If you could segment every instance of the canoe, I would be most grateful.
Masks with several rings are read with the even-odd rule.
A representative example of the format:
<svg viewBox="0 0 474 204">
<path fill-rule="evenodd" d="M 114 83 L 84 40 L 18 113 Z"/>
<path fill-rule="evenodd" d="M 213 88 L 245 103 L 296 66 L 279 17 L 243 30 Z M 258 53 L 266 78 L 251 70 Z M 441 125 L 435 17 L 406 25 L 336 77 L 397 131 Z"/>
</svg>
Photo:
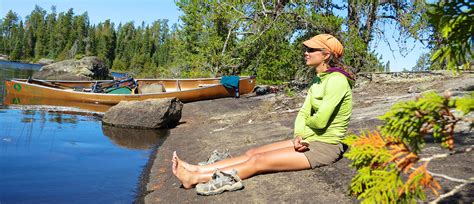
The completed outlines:
<svg viewBox="0 0 474 204">
<path fill-rule="evenodd" d="M 184 102 L 188 102 L 202 100 L 236 96 L 236 90 L 232 88 L 228 88 L 220 83 L 221 78 L 201 78 L 197 79 L 136 79 L 136 87 L 132 94 L 97 93 L 91 92 L 90 89 L 95 83 L 109 83 L 112 81 L 70 81 L 48 80 L 6 79 L 5 82 L 4 105 L 21 104 L 52 105 L 56 105 L 77 106 L 77 104 L 89 105 L 109 107 L 123 101 L 131 101 L 162 98 L 175 97 Z M 246 94 L 252 92 L 255 86 L 256 80 L 252 75 L 247 77 L 240 77 L 238 91 L 239 95 Z M 30 101 L 26 103 L 25 99 Z M 145 93 L 145 88 L 148 88 Z M 150 89 L 149 87 L 156 87 Z"/>
</svg>

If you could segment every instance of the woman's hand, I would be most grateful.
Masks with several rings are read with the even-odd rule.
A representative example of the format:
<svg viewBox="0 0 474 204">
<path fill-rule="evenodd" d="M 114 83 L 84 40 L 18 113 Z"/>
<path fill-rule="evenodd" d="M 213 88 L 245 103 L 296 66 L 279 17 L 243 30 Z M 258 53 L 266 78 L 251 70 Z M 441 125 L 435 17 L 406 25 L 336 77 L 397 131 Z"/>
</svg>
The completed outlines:
<svg viewBox="0 0 474 204">
<path fill-rule="evenodd" d="M 295 151 L 302 152 L 307 151 L 309 148 L 309 144 L 302 144 L 301 142 L 302 138 L 298 136 L 294 139 L 294 147 Z"/>
</svg>

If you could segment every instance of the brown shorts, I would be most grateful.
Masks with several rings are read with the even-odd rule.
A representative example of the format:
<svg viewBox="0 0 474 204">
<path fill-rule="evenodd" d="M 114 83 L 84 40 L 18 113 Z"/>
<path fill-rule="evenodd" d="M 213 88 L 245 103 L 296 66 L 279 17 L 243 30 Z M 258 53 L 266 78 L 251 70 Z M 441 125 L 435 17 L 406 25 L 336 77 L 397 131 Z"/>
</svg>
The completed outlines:
<svg viewBox="0 0 474 204">
<path fill-rule="evenodd" d="M 337 144 L 330 144 L 322 142 L 316 141 L 312 141 L 309 145 L 309 150 L 304 152 L 304 153 L 308 160 L 311 166 L 311 168 L 315 168 L 325 166 L 333 163 L 341 159 L 343 154 L 347 150 L 347 146 L 346 145 L 341 143 Z"/>
</svg>

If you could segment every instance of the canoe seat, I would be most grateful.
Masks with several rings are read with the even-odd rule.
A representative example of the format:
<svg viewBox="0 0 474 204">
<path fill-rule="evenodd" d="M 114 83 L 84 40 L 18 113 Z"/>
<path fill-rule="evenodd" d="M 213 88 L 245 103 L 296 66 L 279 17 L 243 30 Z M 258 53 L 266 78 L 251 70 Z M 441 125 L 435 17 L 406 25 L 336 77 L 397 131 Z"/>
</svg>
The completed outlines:
<svg viewBox="0 0 474 204">
<path fill-rule="evenodd" d="M 161 93 L 166 92 L 166 90 L 163 84 L 141 84 L 138 88 L 138 93 L 140 94 L 157 93 Z"/>
</svg>

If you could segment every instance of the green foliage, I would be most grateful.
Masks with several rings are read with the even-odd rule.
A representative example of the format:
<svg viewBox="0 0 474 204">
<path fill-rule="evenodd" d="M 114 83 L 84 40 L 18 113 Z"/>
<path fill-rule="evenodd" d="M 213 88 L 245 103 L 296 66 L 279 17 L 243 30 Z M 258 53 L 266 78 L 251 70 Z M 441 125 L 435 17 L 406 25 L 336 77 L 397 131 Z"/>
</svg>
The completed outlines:
<svg viewBox="0 0 474 204">
<path fill-rule="evenodd" d="M 78 60 L 83 58 L 86 57 L 84 54 L 76 54 L 74 57 L 74 59 Z"/>
<path fill-rule="evenodd" d="M 474 92 L 472 92 L 470 96 L 468 96 L 461 98 L 455 100 L 455 105 L 457 110 L 465 114 L 472 112 L 474 109 Z"/>
<path fill-rule="evenodd" d="M 430 67 L 430 58 L 432 56 L 428 53 L 423 53 L 418 59 L 414 67 L 412 67 L 412 71 L 428 71 Z"/>
<path fill-rule="evenodd" d="M 455 123 L 460 120 L 452 114 L 451 109 L 455 108 L 465 114 L 471 112 L 474 108 L 474 93 L 461 98 L 454 98 L 439 95 L 433 92 L 429 92 L 412 101 L 396 103 L 386 114 L 380 117 L 384 124 L 380 128 L 382 135 L 377 132 L 364 133 L 360 136 L 352 135 L 345 138 L 343 142 L 350 146 L 350 151 L 343 155 L 352 161 L 351 166 L 357 169 L 357 175 L 352 179 L 350 191 L 365 203 L 414 203 L 419 199 L 426 200 L 425 190 L 429 188 L 436 194 L 440 186 L 427 170 L 427 162 L 415 168 L 414 167 L 419 160 L 418 154 L 421 150 L 425 142 L 425 134 L 432 134 L 434 138 L 442 141 L 442 146 L 452 149 Z M 408 177 L 401 175 L 413 171 Z"/>
<path fill-rule="evenodd" d="M 118 58 L 116 58 L 115 60 L 114 58 L 112 69 L 120 71 L 126 71 L 128 67 L 126 62 L 125 61 Z"/>
<path fill-rule="evenodd" d="M 168 20 L 158 20 L 149 25 L 130 22 L 116 26 L 109 20 L 91 26 L 87 12 L 77 16 L 72 9 L 57 13 L 54 5 L 49 13 L 37 5 L 23 24 L 15 13 L 10 11 L 1 22 L 0 31 L 0 53 L 9 55 L 16 60 L 50 58 L 56 61 L 73 58 L 77 56 L 97 56 L 113 69 L 149 76 L 193 77 L 217 76 L 234 74 L 243 75 L 256 75 L 258 83 L 271 84 L 278 84 L 295 79 L 302 80 L 310 80 L 313 76 L 313 71 L 304 64 L 301 42 L 319 33 L 329 33 L 341 40 L 345 48 L 344 62 L 356 69 L 352 71 L 384 71 L 388 68 L 380 63 L 379 56 L 369 51 L 369 45 L 375 32 L 380 28 L 379 23 L 394 19 L 397 24 L 415 29 L 423 29 L 420 13 L 411 11 L 423 11 L 423 3 L 379 1 L 362 2 L 358 1 L 340 2 L 312 1 L 213 1 L 209 0 L 199 1 L 177 0 L 176 4 L 183 13 L 180 17 L 181 24 L 168 27 Z M 372 13 L 381 9 L 385 14 L 394 18 L 380 18 Z M 334 15 L 346 9 L 349 14 L 347 18 Z"/>
<path fill-rule="evenodd" d="M 94 42 L 97 54 L 98 57 L 105 62 L 106 65 L 110 67 L 112 65 L 112 61 L 111 60 L 115 58 L 116 35 L 114 28 L 114 24 L 109 21 L 111 20 L 107 20 L 103 23 L 99 23 L 97 27 L 95 33 L 96 31 Z"/>
<path fill-rule="evenodd" d="M 436 52 L 432 55 L 431 59 L 433 62 L 446 63 L 446 68 L 451 70 L 466 69 L 470 69 L 472 58 L 474 23 L 474 12 L 472 4 L 465 1 L 440 1 L 436 4 L 432 4 L 429 14 L 429 19 L 435 32 L 439 37 L 435 39 Z"/>
<path fill-rule="evenodd" d="M 400 198 L 396 189 L 402 188 L 403 182 L 396 168 L 392 164 L 388 169 L 378 170 L 373 170 L 369 167 L 358 169 L 357 175 L 352 179 L 351 186 L 352 193 L 356 194 L 362 201 L 361 203 L 390 203 L 395 200 L 399 200 Z"/>
<path fill-rule="evenodd" d="M 258 4 L 252 1 L 223 1 L 219 2 L 211 1 L 183 1 L 176 2 L 184 14 L 181 18 L 184 24 L 179 34 L 186 49 L 178 48 L 181 52 L 181 56 L 187 59 L 179 63 L 183 70 L 194 70 L 195 66 L 204 67 L 204 70 L 210 70 L 212 75 L 238 74 L 247 73 L 257 76 L 258 83 L 277 84 L 303 76 L 312 77 L 304 63 L 301 42 L 315 35 L 322 33 L 330 33 L 341 39 L 346 46 L 346 54 L 345 61 L 349 63 L 358 62 L 353 66 L 362 70 L 377 69 L 381 67 L 378 58 L 373 54 L 367 52 L 367 45 L 356 32 L 351 36 L 344 38 L 345 34 L 342 28 L 345 22 L 343 18 L 337 16 L 332 13 L 336 6 L 319 2 L 274 2 L 266 1 Z"/>
<path fill-rule="evenodd" d="M 433 50 L 428 53 L 425 53 L 420 56 L 417 61 L 416 65 L 413 68 L 412 66 L 412 71 L 424 71 L 435 70 L 439 70 L 443 68 L 443 64 L 441 62 L 437 61 L 432 61 L 431 58 L 434 52 Z"/>
<path fill-rule="evenodd" d="M 425 94 L 421 97 L 414 101 L 401 102 L 392 106 L 391 110 L 380 117 L 383 122 L 381 129 L 382 134 L 393 137 L 398 141 L 401 141 L 407 144 L 411 147 L 413 152 L 418 154 L 424 144 L 424 136 L 431 130 L 435 139 L 441 139 L 445 142 L 448 137 L 450 132 L 446 132 L 447 127 L 454 116 L 450 115 L 449 109 L 454 107 L 453 99 L 441 96 L 434 92 L 430 92 Z M 448 143 L 443 143 L 444 147 L 448 147 Z"/>
<path fill-rule="evenodd" d="M 360 137 L 356 135 L 351 135 L 346 137 L 343 142 L 350 146 L 351 146 L 351 151 L 344 154 L 345 157 L 353 161 L 351 164 L 352 167 L 359 169 L 369 166 L 376 168 L 382 164 L 388 162 L 391 157 L 390 153 L 385 149 L 384 150 L 385 143 L 382 138 L 377 134 L 373 133 L 367 134 L 363 133 Z"/>
<path fill-rule="evenodd" d="M 295 91 L 292 89 L 288 87 L 285 87 L 284 90 L 284 92 L 287 96 L 292 97 L 296 95 Z"/>
<path fill-rule="evenodd" d="M 349 65 L 363 72 L 386 71 L 387 69 L 381 65 L 376 54 L 368 52 L 369 44 L 390 37 L 395 37 L 399 49 L 402 54 L 410 52 L 407 43 L 410 39 L 416 39 L 418 40 L 426 38 L 428 23 L 427 25 L 426 12 L 427 6 L 425 1 L 409 1 L 405 0 L 397 1 L 388 1 L 370 0 L 368 1 L 347 1 L 347 17 L 348 21 L 346 24 L 348 31 L 346 34 L 349 43 L 344 44 L 347 51 L 345 55 L 349 57 L 349 61 L 345 60 Z M 390 34 L 384 33 L 386 25 L 394 26 L 396 31 Z"/>
<path fill-rule="evenodd" d="M 180 57 L 185 59 L 177 63 L 185 72 L 196 70 L 196 66 L 204 71 L 208 70 L 213 75 L 239 74 L 246 73 L 256 75 L 258 83 L 271 84 L 277 84 L 294 79 L 301 75 L 310 77 L 304 64 L 301 42 L 317 34 L 324 33 L 330 33 L 342 39 L 340 34 L 344 19 L 333 14 L 331 4 L 323 4 L 319 2 L 276 2 L 266 1 L 258 4 L 253 1 L 224 1 L 220 2 L 210 1 L 177 1 L 178 6 L 184 14 L 181 18 L 183 25 L 178 36 L 182 43 L 175 49 L 180 50 Z M 363 46 L 359 53 L 348 55 L 354 57 L 359 57 L 360 53 L 367 52 L 367 46 Z M 345 43 L 349 48 L 353 44 L 349 38 Z M 359 35 L 354 38 L 359 39 Z"/>
</svg>

